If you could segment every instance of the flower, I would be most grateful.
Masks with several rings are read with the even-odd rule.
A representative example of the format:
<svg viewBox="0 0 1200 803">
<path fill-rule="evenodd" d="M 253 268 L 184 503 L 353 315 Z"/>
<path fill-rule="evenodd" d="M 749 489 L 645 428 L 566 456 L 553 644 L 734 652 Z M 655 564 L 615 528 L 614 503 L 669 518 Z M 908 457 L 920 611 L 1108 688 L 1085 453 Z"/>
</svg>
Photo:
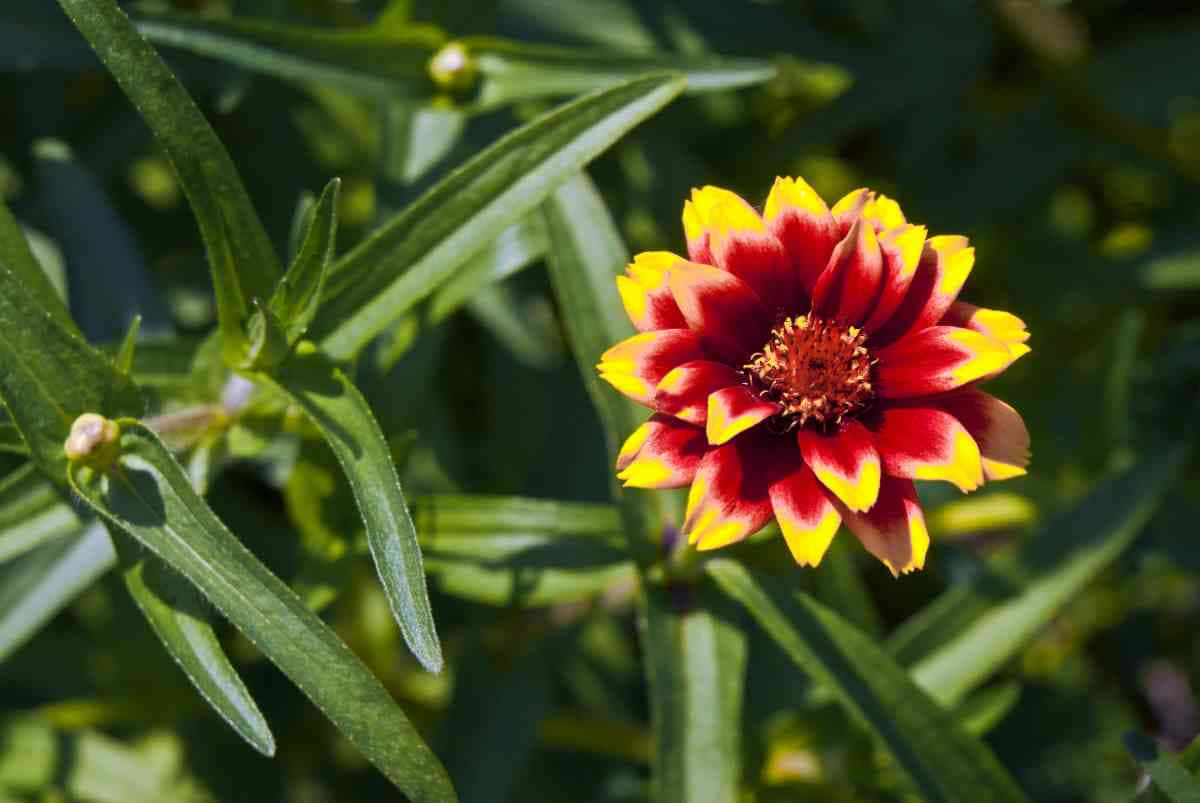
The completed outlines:
<svg viewBox="0 0 1200 803">
<path fill-rule="evenodd" d="M 974 263 L 974 251 L 963 236 L 927 236 L 926 227 L 908 223 L 896 201 L 860 188 L 830 207 L 801 179 L 777 178 L 761 215 L 740 196 L 715 186 L 694 190 L 682 213 L 690 259 L 666 252 L 640 253 L 617 280 L 618 292 L 638 334 L 605 351 L 598 368 L 603 379 L 655 413 L 625 441 L 617 459 L 618 476 L 628 488 L 690 487 L 683 531 L 701 551 L 743 540 L 776 518 L 793 558 L 802 565 L 818 565 L 842 522 L 895 574 L 922 568 L 930 540 L 912 480 L 945 480 L 968 492 L 986 481 L 1023 475 L 1028 461 L 1029 433 L 1015 409 L 977 388 L 1029 351 L 1024 322 L 1009 313 L 956 301 Z"/>
</svg>

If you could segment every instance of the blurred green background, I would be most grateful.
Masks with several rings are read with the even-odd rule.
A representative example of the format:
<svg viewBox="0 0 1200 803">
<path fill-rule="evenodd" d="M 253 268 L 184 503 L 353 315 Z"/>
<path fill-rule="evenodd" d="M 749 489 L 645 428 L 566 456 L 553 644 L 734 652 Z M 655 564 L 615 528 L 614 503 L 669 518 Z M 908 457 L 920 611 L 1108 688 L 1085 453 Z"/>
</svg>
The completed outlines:
<svg viewBox="0 0 1200 803">
<path fill-rule="evenodd" d="M 830 201 L 861 185 L 887 193 L 932 233 L 968 234 L 979 256 L 963 299 L 1016 313 L 1028 323 L 1033 350 L 990 388 L 1021 411 L 1033 436 L 1030 475 L 964 497 L 942 487 L 922 489 L 934 542 L 926 571 L 896 581 L 843 533 L 839 539 L 869 593 L 865 627 L 886 635 L 948 589 L 963 586 L 1094 487 L 1106 474 L 1195 435 L 1200 365 L 1200 21 L 1195 2 L 1099 0 L 1068 2 L 612 0 L 416 0 L 389 4 L 393 19 L 430 23 L 454 36 L 497 35 L 516 42 L 595 47 L 612 54 L 763 59 L 775 67 L 773 78 L 742 89 L 683 97 L 624 139 L 590 168 L 632 251 L 684 248 L 679 214 L 690 187 L 717 183 L 760 205 L 775 175 L 802 175 Z M 207 497 L 220 515 L 276 572 L 314 594 L 332 585 L 331 621 L 429 735 L 465 801 L 645 801 L 650 734 L 628 572 L 609 555 L 581 557 L 592 593 L 547 607 L 457 590 L 483 581 L 433 569 L 433 605 L 451 668 L 440 676 L 423 674 L 405 650 L 366 560 L 341 557 L 331 546 L 361 528 L 324 447 L 249 423 L 235 429 L 230 462 Z M 0 666 L 0 800 L 383 801 L 398 795 L 247 642 L 229 631 L 229 648 L 280 742 L 274 761 L 255 755 L 207 708 L 161 648 L 112 573 L 88 588 Z M 135 311 L 149 333 L 199 339 L 214 323 L 209 277 L 192 215 L 146 127 L 53 2 L 6 0 L 0 10 L 0 194 L 30 231 L 39 256 L 66 286 L 72 312 L 92 341 L 116 342 Z M 1124 731 L 1145 729 L 1180 750 L 1200 731 L 1199 478 L 1194 467 L 1168 496 L 1137 542 L 1043 630 L 978 703 L 994 751 L 1035 801 L 1130 800 L 1140 773 L 1119 740 Z M 538 262 L 480 291 L 452 315 L 416 314 L 361 359 L 357 375 L 400 461 L 422 527 L 421 493 L 505 494 L 604 503 L 611 471 L 598 422 L 565 345 L 545 270 Z M 283 251 L 299 197 L 342 176 L 340 251 L 504 132 L 553 105 L 554 99 L 518 87 L 493 103 L 438 91 L 419 69 L 406 101 L 385 105 L 336 82 L 288 79 L 156 42 L 227 146 L 272 236 Z M 905 800 L 905 786 L 870 741 L 751 624 L 743 767 L 745 800 Z M 325 28 L 366 24 L 384 9 L 372 0 L 179 0 L 138 7 L 149 21 L 168 9 Z M 187 358 L 146 347 L 168 376 Z M 819 569 L 797 581 L 820 585 Z"/>
</svg>

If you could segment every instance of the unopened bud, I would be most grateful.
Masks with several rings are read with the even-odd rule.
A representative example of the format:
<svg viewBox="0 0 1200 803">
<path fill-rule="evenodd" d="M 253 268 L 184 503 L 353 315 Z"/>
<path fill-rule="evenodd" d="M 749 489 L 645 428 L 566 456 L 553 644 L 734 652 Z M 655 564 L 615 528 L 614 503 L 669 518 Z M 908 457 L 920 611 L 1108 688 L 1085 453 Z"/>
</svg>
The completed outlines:
<svg viewBox="0 0 1200 803">
<path fill-rule="evenodd" d="M 106 469 L 116 457 L 118 449 L 117 440 L 121 430 L 116 422 L 94 413 L 84 413 L 76 419 L 64 444 L 64 451 L 69 461 L 100 469 Z"/>
<path fill-rule="evenodd" d="M 449 91 L 461 91 L 471 88 L 475 82 L 477 67 L 475 60 L 466 46 L 459 42 L 450 42 L 441 48 L 430 60 L 428 70 L 430 75 L 439 88 Z"/>
</svg>

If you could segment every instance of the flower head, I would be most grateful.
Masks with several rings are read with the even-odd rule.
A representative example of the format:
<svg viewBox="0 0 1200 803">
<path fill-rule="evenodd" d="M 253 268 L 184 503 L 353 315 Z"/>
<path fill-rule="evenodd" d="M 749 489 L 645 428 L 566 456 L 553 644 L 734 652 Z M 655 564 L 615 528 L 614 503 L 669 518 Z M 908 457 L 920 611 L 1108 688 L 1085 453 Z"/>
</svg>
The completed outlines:
<svg viewBox="0 0 1200 803">
<path fill-rule="evenodd" d="M 974 251 L 961 236 L 929 236 L 925 227 L 908 223 L 896 201 L 863 189 L 846 196 L 831 208 L 801 179 L 777 178 L 761 215 L 737 194 L 713 186 L 695 190 L 682 211 L 689 259 L 665 252 L 639 253 L 616 283 L 626 310 L 639 333 L 606 351 L 598 367 L 602 378 L 655 413 L 627 439 L 618 456 L 618 476 L 626 486 L 644 488 L 690 487 L 683 530 L 700 550 L 737 543 L 776 518 L 793 556 L 802 565 L 818 565 L 842 522 L 895 574 L 921 568 L 930 542 L 912 480 L 945 480 L 968 492 L 986 481 L 1021 475 L 1028 461 L 1029 434 L 1014 408 L 977 388 L 1029 351 L 1024 322 L 1008 313 L 956 301 L 974 263 Z"/>
</svg>

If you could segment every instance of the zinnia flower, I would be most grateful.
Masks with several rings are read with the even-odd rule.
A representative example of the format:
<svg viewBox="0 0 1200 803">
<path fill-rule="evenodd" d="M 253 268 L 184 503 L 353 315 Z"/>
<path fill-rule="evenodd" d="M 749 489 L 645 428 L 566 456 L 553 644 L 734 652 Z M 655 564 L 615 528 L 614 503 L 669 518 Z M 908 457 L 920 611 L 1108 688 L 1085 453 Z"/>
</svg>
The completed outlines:
<svg viewBox="0 0 1200 803">
<path fill-rule="evenodd" d="M 956 301 L 974 263 L 974 251 L 963 236 L 928 236 L 925 227 L 908 223 L 895 201 L 860 188 L 830 208 L 802 179 L 780 178 L 771 190 L 762 215 L 733 192 L 710 186 L 694 190 L 682 213 L 690 260 L 665 252 L 640 253 L 616 281 L 623 304 L 639 333 L 606 351 L 598 367 L 602 378 L 655 413 L 625 441 L 618 458 L 618 477 L 630 488 L 673 488 L 691 484 L 683 530 L 699 550 L 714 549 L 742 540 L 775 518 L 797 563 L 817 566 L 842 522 L 895 574 L 922 567 L 930 541 L 912 480 L 946 480 L 964 491 L 1026 472 L 1029 434 L 1015 409 L 976 387 L 1028 352 L 1025 324 L 1011 314 Z"/>
</svg>

